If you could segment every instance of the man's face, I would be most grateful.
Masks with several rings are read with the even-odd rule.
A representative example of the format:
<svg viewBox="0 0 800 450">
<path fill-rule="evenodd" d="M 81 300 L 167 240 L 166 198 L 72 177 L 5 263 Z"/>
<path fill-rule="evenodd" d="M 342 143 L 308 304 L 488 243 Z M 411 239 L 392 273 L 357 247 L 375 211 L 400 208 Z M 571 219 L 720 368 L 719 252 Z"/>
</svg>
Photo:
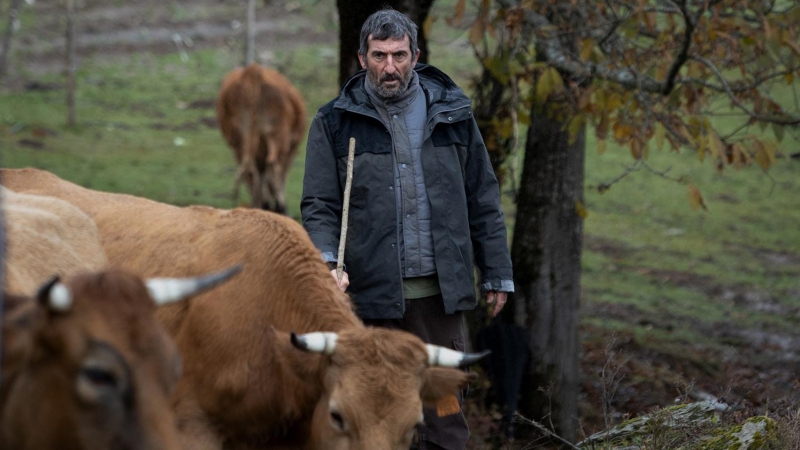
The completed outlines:
<svg viewBox="0 0 800 450">
<path fill-rule="evenodd" d="M 386 99 L 396 98 L 406 91 L 412 77 L 412 71 L 419 57 L 419 50 L 413 55 L 410 48 L 410 40 L 407 35 L 401 40 L 388 39 L 384 40 L 373 40 L 371 34 L 368 39 L 368 47 L 366 55 L 358 55 L 362 68 L 367 70 L 369 81 L 380 96 Z"/>
</svg>

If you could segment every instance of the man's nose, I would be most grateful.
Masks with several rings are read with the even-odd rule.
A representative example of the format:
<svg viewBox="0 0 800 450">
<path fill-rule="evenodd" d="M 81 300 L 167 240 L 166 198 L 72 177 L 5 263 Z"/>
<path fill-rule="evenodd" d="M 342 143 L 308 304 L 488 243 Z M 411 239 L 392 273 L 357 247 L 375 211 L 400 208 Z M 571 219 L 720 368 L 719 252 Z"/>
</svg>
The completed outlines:
<svg viewBox="0 0 800 450">
<path fill-rule="evenodd" d="M 393 56 L 388 56 L 387 59 L 385 69 L 384 69 L 386 73 L 391 74 L 395 72 L 396 68 L 395 63 L 392 57 Z"/>
</svg>

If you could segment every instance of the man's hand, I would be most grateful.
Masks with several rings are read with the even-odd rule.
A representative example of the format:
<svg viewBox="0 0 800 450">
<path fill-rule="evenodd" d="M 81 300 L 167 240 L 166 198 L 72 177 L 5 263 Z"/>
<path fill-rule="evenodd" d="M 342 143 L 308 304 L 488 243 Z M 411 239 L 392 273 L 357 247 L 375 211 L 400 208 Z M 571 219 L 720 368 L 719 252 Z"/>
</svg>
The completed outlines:
<svg viewBox="0 0 800 450">
<path fill-rule="evenodd" d="M 345 292 L 347 288 L 349 285 L 349 278 L 347 272 L 342 271 L 342 277 L 341 281 L 338 280 L 337 275 L 337 271 L 338 270 L 334 269 L 330 271 L 330 272 L 332 276 L 337 283 L 338 286 L 342 292 Z"/>
<path fill-rule="evenodd" d="M 489 306 L 494 305 L 494 307 L 490 309 L 489 313 L 492 318 L 496 317 L 497 315 L 502 309 L 506 303 L 507 299 L 507 292 L 487 291 L 486 301 Z M 335 277 L 335 270 L 334 275 Z"/>
</svg>

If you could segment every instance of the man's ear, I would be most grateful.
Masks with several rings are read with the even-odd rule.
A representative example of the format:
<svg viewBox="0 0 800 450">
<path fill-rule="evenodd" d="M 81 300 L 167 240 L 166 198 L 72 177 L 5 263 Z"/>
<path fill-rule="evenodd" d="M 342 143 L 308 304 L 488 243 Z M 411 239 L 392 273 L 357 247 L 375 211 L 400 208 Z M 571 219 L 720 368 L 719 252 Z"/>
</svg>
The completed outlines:
<svg viewBox="0 0 800 450">
<path fill-rule="evenodd" d="M 412 68 L 415 67 L 418 61 L 419 57 L 421 53 L 419 49 L 417 49 L 417 50 L 412 63 Z"/>
<path fill-rule="evenodd" d="M 474 373 L 468 373 L 461 370 L 452 368 L 433 367 L 423 369 L 421 374 L 422 382 L 420 392 L 420 397 L 425 405 L 435 405 L 437 401 L 445 397 L 458 394 L 461 390 L 465 389 L 468 383 L 476 380 L 478 376 Z"/>
<path fill-rule="evenodd" d="M 366 61 L 366 56 L 359 53 L 358 55 L 357 55 L 362 68 L 362 69 L 366 69 L 367 68 Z"/>
</svg>

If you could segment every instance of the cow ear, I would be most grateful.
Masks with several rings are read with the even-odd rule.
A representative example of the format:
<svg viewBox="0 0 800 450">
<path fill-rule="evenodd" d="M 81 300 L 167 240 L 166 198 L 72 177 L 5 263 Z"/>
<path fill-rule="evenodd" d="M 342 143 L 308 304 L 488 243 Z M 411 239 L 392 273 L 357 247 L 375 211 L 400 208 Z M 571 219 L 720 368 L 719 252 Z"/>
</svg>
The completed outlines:
<svg viewBox="0 0 800 450">
<path fill-rule="evenodd" d="M 473 373 L 468 373 L 458 369 L 437 367 L 426 367 L 421 374 L 422 381 L 420 393 L 420 397 L 425 405 L 435 405 L 440 399 L 454 395 L 467 387 L 468 383 L 477 380 L 477 374 Z"/>
<path fill-rule="evenodd" d="M 270 327 L 267 331 L 275 353 L 276 362 L 287 368 L 298 377 L 301 379 L 307 380 L 324 372 L 324 366 L 328 364 L 330 357 L 323 354 L 305 351 L 298 349 L 292 343 L 291 334 L 276 330 L 274 327 Z"/>
</svg>

